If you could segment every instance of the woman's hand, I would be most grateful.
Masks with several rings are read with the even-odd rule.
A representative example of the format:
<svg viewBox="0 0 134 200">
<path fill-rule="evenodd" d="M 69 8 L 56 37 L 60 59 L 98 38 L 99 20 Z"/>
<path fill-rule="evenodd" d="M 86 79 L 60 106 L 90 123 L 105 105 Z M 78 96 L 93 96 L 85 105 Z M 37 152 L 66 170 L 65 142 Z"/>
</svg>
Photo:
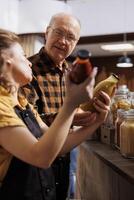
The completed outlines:
<svg viewBox="0 0 134 200">
<path fill-rule="evenodd" d="M 91 99 L 92 99 L 93 95 L 93 90 L 95 82 L 95 77 L 97 73 L 97 68 L 93 68 L 93 70 L 89 77 L 83 82 L 80 84 L 74 84 L 69 78 L 69 73 L 66 77 L 66 84 L 67 88 L 65 102 L 66 102 L 70 104 L 70 106 L 77 107 L 82 103 L 83 103 Z"/>
<path fill-rule="evenodd" d="M 111 101 L 109 95 L 102 91 L 101 90 L 100 94 L 104 100 L 104 101 L 102 101 L 96 98 L 94 98 L 94 104 L 93 104 L 96 109 L 98 112 L 96 115 L 96 122 L 98 122 L 102 123 L 106 120 L 108 113 L 110 110 L 110 103 Z M 105 103 L 103 102 L 105 101 Z"/>
</svg>

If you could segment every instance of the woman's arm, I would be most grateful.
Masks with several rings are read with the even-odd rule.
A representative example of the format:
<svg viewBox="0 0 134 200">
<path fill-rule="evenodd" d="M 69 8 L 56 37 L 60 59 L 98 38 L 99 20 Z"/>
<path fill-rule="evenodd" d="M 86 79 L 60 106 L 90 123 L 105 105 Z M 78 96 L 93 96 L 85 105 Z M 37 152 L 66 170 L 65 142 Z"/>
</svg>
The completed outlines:
<svg viewBox="0 0 134 200">
<path fill-rule="evenodd" d="M 92 92 L 94 84 L 94 77 L 97 71 L 93 71 L 92 76 L 87 79 L 84 83 L 77 85 L 76 85 L 72 83 L 68 80 L 67 85 L 67 96 L 66 96 L 64 104 L 56 118 L 51 126 L 42 137 L 38 140 L 31 134 L 27 128 L 21 127 L 9 127 L 1 128 L 0 131 L 0 145 L 12 154 L 17 157 L 24 161 L 37 166 L 45 168 L 48 168 L 54 160 L 59 153 L 63 146 L 66 140 L 74 115 L 78 106 L 78 105 L 92 97 Z"/>
<path fill-rule="evenodd" d="M 70 108 L 65 104 L 58 115 L 56 120 L 55 121 L 52 125 L 40 139 L 38 140 L 31 134 L 27 128 L 21 127 L 10 127 L 0 128 L 0 145 L 9 152 L 13 155 L 24 161 L 36 166 L 46 168 L 48 168 L 53 161 L 56 157 L 61 149 L 65 141 L 68 134 L 69 130 L 75 111 L 75 109 L 70 107 Z"/>
</svg>

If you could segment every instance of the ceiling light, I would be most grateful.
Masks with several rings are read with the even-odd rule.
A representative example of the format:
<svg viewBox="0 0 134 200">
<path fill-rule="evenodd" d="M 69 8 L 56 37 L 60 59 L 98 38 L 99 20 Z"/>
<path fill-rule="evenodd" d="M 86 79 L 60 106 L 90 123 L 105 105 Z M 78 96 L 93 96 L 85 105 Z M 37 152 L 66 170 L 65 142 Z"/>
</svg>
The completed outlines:
<svg viewBox="0 0 134 200">
<path fill-rule="evenodd" d="M 127 28 L 126 23 L 126 1 L 128 0 L 124 0 L 124 28 L 123 41 L 123 45 L 126 45 L 127 49 L 124 49 L 124 53 L 122 54 L 125 56 L 120 57 L 117 64 L 115 65 L 118 67 L 126 68 L 133 67 L 133 64 L 131 58 L 127 57 L 127 52 L 131 50 L 129 49 L 133 50 L 133 45 L 131 46 L 132 45 L 127 42 L 127 37 L 126 26 Z"/>
<path fill-rule="evenodd" d="M 103 45 L 100 47 L 104 50 L 111 51 L 134 51 L 134 45 L 129 43 L 119 43 L 121 44 L 115 44 Z"/>
<path fill-rule="evenodd" d="M 133 62 L 132 64 L 131 58 L 130 58 L 126 56 L 121 56 L 123 57 L 120 57 L 116 66 L 118 67 L 125 68 L 133 67 Z"/>
</svg>

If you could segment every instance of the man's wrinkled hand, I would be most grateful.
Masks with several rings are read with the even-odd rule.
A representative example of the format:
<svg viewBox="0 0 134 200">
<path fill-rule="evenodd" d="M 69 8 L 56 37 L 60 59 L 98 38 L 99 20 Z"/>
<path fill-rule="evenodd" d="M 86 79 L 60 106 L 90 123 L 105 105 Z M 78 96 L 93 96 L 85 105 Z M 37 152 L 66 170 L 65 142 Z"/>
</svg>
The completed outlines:
<svg viewBox="0 0 134 200">
<path fill-rule="evenodd" d="M 96 114 L 95 113 L 87 112 L 82 112 L 80 113 L 76 113 L 73 120 L 72 125 L 75 126 L 90 126 L 93 122 L 94 124 L 94 122 L 96 118 Z"/>
<path fill-rule="evenodd" d="M 97 122 L 103 123 L 105 121 L 110 110 L 110 103 L 111 101 L 109 95 L 102 91 L 101 90 L 100 94 L 103 99 L 104 99 L 105 103 L 104 102 L 100 100 L 95 97 L 93 100 L 94 100 L 94 106 L 97 111 L 97 116 L 96 118 Z"/>
</svg>

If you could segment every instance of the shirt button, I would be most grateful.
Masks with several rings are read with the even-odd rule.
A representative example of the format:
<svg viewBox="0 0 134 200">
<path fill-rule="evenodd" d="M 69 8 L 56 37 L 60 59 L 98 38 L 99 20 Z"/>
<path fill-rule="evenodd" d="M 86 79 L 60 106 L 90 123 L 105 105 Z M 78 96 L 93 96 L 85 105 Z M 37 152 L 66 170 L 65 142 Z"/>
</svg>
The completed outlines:
<svg viewBox="0 0 134 200">
<path fill-rule="evenodd" d="M 30 115 L 27 113 L 26 112 L 25 117 L 28 117 Z"/>
<path fill-rule="evenodd" d="M 48 193 L 52 190 L 49 188 L 47 188 L 46 191 Z"/>
</svg>

